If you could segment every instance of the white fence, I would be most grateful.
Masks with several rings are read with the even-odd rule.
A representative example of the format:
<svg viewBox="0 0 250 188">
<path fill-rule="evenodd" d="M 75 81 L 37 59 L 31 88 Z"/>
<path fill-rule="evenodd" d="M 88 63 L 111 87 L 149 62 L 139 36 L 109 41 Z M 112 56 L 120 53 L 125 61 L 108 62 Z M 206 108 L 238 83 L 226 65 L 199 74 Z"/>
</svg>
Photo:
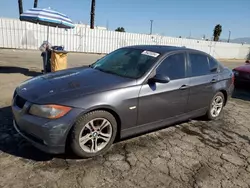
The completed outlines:
<svg viewBox="0 0 250 188">
<path fill-rule="evenodd" d="M 125 33 L 96 29 L 92 30 L 86 27 L 79 26 L 72 30 L 68 30 L 50 27 L 49 32 L 49 40 L 52 45 L 64 45 L 67 51 L 94 53 L 108 53 L 118 48 L 129 45 L 148 44 L 168 45 L 175 46 L 185 46 L 189 48 L 197 49 L 208 53 L 217 58 L 240 59 L 245 59 L 250 51 L 250 45 L 247 45 L 217 42 L 198 40 L 177 38 L 133 33 Z M 17 19 L 12 19 L 0 18 L 0 47 L 3 48 L 30 49 L 38 49 L 42 42 L 47 39 L 47 27 L 26 22 L 22 22 Z"/>
</svg>

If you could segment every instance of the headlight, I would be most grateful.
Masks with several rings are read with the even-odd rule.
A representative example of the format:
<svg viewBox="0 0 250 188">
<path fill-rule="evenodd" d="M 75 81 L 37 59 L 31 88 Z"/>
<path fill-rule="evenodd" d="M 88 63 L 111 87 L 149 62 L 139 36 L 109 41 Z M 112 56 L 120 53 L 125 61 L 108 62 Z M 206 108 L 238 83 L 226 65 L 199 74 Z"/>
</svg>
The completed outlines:
<svg viewBox="0 0 250 188">
<path fill-rule="evenodd" d="M 235 70 L 233 70 L 234 75 L 238 76 L 239 74 L 239 72 Z"/>
<path fill-rule="evenodd" d="M 34 104 L 30 107 L 29 112 L 30 114 L 41 117 L 51 119 L 56 119 L 61 117 L 68 113 L 71 109 L 72 108 L 64 106 L 56 105 L 38 105 Z"/>
</svg>

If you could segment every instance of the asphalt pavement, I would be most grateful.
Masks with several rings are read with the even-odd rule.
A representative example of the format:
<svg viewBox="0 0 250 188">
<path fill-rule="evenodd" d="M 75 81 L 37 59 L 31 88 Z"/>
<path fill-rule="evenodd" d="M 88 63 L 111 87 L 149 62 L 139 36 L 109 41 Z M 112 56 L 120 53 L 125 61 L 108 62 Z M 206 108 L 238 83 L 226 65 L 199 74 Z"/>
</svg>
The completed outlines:
<svg viewBox="0 0 250 188">
<path fill-rule="evenodd" d="M 25 80 L 39 74 L 42 66 L 42 61 L 39 51 L 0 50 L 0 174 L 0 188 L 7 188 L 95 188 L 133 188 L 137 187 L 148 188 L 225 188 L 250 188 L 250 180 L 250 94 L 249 90 L 237 88 L 219 120 L 210 122 L 198 119 L 187 122 L 114 144 L 107 154 L 90 159 L 80 159 L 71 154 L 59 155 L 49 155 L 36 149 L 19 136 L 13 128 L 11 109 L 10 105 L 13 92 L 16 86 Z M 101 57 L 100 55 L 70 53 L 68 59 L 70 67 L 87 65 Z M 222 61 L 230 69 L 245 63 L 243 61 Z"/>
</svg>

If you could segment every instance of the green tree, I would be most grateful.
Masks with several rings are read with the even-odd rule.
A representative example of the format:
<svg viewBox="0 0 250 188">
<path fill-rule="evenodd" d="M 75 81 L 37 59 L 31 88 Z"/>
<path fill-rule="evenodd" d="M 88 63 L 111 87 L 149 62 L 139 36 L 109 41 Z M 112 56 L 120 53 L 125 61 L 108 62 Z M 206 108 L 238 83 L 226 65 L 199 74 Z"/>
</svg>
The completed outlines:
<svg viewBox="0 0 250 188">
<path fill-rule="evenodd" d="M 23 12 L 23 4 L 22 0 L 18 0 L 19 14 L 20 16 Z"/>
<path fill-rule="evenodd" d="M 121 32 L 125 32 L 125 31 L 124 27 L 119 27 L 114 31 Z"/>
<path fill-rule="evenodd" d="M 214 41 L 219 41 L 220 36 L 222 31 L 222 26 L 219 24 L 217 24 L 214 29 L 213 33 Z"/>
</svg>

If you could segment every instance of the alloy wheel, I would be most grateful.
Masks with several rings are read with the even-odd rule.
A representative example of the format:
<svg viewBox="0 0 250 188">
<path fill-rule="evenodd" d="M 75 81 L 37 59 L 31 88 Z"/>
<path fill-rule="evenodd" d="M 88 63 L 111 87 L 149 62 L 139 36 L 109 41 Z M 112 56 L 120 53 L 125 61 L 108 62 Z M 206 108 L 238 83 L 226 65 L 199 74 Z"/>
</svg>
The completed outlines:
<svg viewBox="0 0 250 188">
<path fill-rule="evenodd" d="M 112 126 L 110 122 L 107 119 L 103 118 L 97 118 L 90 121 L 86 124 L 85 124 L 80 133 L 79 138 L 79 144 L 83 151 L 89 153 L 96 153 L 104 148 L 109 142 L 112 136 Z"/>
<path fill-rule="evenodd" d="M 220 113 L 223 107 L 223 102 L 224 104 L 223 98 L 220 96 L 216 96 L 213 101 L 212 103 L 211 112 L 210 110 L 212 117 L 216 117 L 219 116 Z"/>
</svg>

